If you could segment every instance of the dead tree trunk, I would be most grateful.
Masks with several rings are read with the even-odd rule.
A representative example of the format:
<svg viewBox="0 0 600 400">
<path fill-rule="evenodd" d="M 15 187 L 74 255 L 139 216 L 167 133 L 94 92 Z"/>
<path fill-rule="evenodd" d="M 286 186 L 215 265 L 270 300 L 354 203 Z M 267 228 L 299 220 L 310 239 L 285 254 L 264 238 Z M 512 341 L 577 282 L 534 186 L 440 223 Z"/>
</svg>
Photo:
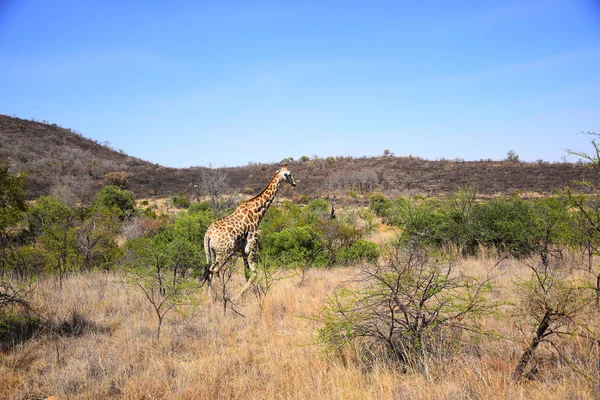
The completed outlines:
<svg viewBox="0 0 600 400">
<path fill-rule="evenodd" d="M 514 380 L 518 380 L 523 374 L 527 365 L 532 358 L 534 353 L 541 341 L 544 336 L 550 325 L 550 318 L 552 313 L 552 309 L 547 309 L 542 319 L 539 324 L 534 338 L 529 346 L 524 352 L 519 361 L 512 375 Z"/>
</svg>

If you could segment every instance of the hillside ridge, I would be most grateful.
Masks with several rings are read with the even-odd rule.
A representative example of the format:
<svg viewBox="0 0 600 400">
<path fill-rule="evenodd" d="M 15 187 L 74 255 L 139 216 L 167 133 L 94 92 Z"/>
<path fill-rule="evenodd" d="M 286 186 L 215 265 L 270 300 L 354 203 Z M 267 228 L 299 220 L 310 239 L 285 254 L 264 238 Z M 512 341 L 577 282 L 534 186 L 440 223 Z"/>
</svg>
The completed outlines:
<svg viewBox="0 0 600 400">
<path fill-rule="evenodd" d="M 297 191 L 287 193 L 290 197 L 303 198 L 326 197 L 330 198 L 353 197 L 373 191 L 381 191 L 390 196 L 420 194 L 437 196 L 450 194 L 466 185 L 473 185 L 479 194 L 488 195 L 509 194 L 518 191 L 529 194 L 547 195 L 558 189 L 573 185 L 575 181 L 587 180 L 599 186 L 600 176 L 582 164 L 539 162 L 533 163 L 485 160 L 471 161 L 427 160 L 411 156 L 380 156 L 376 157 L 315 157 L 302 161 L 288 160 L 298 184 Z M 81 180 L 100 187 L 106 173 L 125 171 L 128 175 L 129 187 L 139 197 L 166 197 L 179 192 L 199 196 L 205 167 L 171 168 L 130 156 L 86 137 L 76 131 L 53 124 L 0 115 L 0 161 L 8 165 L 12 171 L 25 171 L 29 172 L 26 188 L 29 197 L 52 193 L 52 189 L 67 180 Z M 225 174 L 229 182 L 229 192 L 255 193 L 260 191 L 278 167 L 278 163 L 250 163 L 245 166 L 218 168 L 217 172 Z"/>
</svg>

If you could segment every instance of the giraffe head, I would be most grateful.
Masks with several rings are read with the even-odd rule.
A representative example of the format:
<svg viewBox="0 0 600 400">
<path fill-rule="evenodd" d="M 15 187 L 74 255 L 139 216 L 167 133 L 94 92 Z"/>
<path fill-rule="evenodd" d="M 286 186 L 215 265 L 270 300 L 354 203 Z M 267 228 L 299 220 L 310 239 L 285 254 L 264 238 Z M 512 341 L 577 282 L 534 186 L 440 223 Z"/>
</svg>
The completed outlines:
<svg viewBox="0 0 600 400">
<path fill-rule="evenodd" d="M 287 165 L 288 164 L 284 164 L 280 169 L 278 172 L 280 179 L 280 181 L 291 184 L 295 188 L 296 184 L 291 172 L 291 171 L 288 170 Z"/>
</svg>

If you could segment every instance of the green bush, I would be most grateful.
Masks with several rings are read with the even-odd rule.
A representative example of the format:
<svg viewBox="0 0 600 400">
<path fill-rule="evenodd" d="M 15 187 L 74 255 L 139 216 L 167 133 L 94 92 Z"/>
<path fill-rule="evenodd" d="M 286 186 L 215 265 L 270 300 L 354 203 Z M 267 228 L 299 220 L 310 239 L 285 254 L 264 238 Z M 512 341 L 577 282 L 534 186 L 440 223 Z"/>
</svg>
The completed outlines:
<svg viewBox="0 0 600 400">
<path fill-rule="evenodd" d="M 517 257 L 529 255 L 533 253 L 548 252 L 550 247 L 558 245 L 566 245 L 573 240 L 573 232 L 570 231 L 573 217 L 569 211 L 566 201 L 558 197 L 553 197 L 535 200 L 528 200 L 515 196 L 504 198 L 497 198 L 477 204 L 469 193 L 459 193 L 452 198 L 441 200 L 422 198 L 398 198 L 387 211 L 386 221 L 401 228 L 400 238 L 401 242 L 437 247 L 449 245 L 459 247 L 465 254 L 475 254 L 481 246 L 496 248 L 502 252 Z"/>
<path fill-rule="evenodd" d="M 388 199 L 381 193 L 374 193 L 370 198 L 370 208 L 374 211 L 377 216 L 382 217 L 387 217 L 392 206 L 392 202 Z"/>
<path fill-rule="evenodd" d="M 381 253 L 379 246 L 376 243 L 366 240 L 359 239 L 350 245 L 351 246 L 340 249 L 338 259 L 343 265 L 351 265 L 363 262 L 368 262 L 373 263 L 377 261 Z"/>
<path fill-rule="evenodd" d="M 189 208 L 190 206 L 190 202 L 187 196 L 183 193 L 179 193 L 172 196 L 172 200 L 173 204 L 176 208 L 185 209 Z"/>
<path fill-rule="evenodd" d="M 261 257 L 265 256 L 277 264 L 288 267 L 296 267 L 302 264 L 311 266 L 324 265 L 326 260 L 324 255 L 322 239 L 317 231 L 313 228 L 308 226 L 284 228 L 280 231 L 272 233 L 261 238 L 260 246 L 261 250 Z"/>
<path fill-rule="evenodd" d="M 16 225 L 20 220 L 23 213 L 27 207 L 25 200 L 25 195 L 24 186 L 26 173 L 12 174 L 8 171 L 8 167 L 4 164 L 0 164 L 0 231 L 4 230 L 8 227 Z"/>
<path fill-rule="evenodd" d="M 56 198 L 45 196 L 41 196 L 31 208 L 30 217 L 30 230 L 35 233 L 37 240 L 37 244 L 43 248 L 45 256 L 45 265 L 49 272 L 58 274 L 61 287 L 65 276 L 68 272 L 80 269 L 79 250 L 77 231 L 75 227 L 76 220 L 76 216 L 75 212 L 62 202 Z"/>
<path fill-rule="evenodd" d="M 209 202 L 198 202 L 191 204 L 188 208 L 188 212 L 191 213 L 201 212 L 212 211 L 214 215 L 214 209 L 210 204 Z"/>
<path fill-rule="evenodd" d="M 122 221 L 135 215 L 136 208 L 135 199 L 133 192 L 125 190 L 113 185 L 103 187 L 96 195 L 93 204 L 95 207 L 102 207 L 115 210 Z"/>
<path fill-rule="evenodd" d="M 531 253 L 533 244 L 537 239 L 537 232 L 532 203 L 517 197 L 510 198 L 497 198 L 485 203 L 477 204 L 473 210 L 473 217 L 471 222 L 472 244 L 477 243 L 487 246 L 492 246 L 517 257 L 524 256 Z"/>
</svg>

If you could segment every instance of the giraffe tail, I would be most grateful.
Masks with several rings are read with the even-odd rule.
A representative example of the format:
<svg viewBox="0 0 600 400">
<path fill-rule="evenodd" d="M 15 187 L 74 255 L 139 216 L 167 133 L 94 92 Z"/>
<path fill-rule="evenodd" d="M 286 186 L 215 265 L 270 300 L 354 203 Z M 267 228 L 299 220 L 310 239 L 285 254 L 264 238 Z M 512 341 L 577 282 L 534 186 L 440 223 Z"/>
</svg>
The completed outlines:
<svg viewBox="0 0 600 400">
<path fill-rule="evenodd" d="M 210 270 L 213 262 L 212 253 L 210 246 L 210 238 L 208 234 L 205 234 L 204 239 L 204 247 L 206 258 L 206 263 L 203 274 L 202 278 L 202 282 L 206 282 L 209 281 L 210 277 Z"/>
</svg>

